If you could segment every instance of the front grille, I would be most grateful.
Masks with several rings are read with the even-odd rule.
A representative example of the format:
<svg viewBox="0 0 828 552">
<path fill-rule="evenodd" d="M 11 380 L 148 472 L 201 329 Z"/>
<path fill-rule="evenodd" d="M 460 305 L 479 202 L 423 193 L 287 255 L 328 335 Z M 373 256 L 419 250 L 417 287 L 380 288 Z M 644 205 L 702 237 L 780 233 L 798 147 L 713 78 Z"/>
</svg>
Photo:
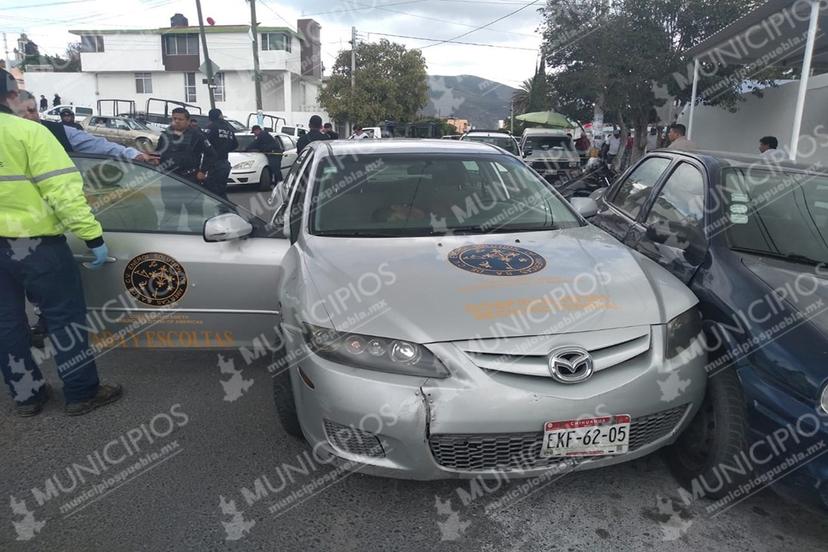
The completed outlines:
<svg viewBox="0 0 828 552">
<path fill-rule="evenodd" d="M 540 457 L 543 435 L 542 431 L 531 433 L 499 434 L 435 434 L 430 436 L 429 443 L 434 459 L 440 466 L 454 470 L 467 471 L 491 470 L 510 471 L 549 467 L 565 459 Z M 684 405 L 635 419 L 631 422 L 629 451 L 632 452 L 665 436 L 678 425 L 689 405 Z M 589 459 L 605 458 L 602 456 Z"/>
<path fill-rule="evenodd" d="M 377 436 L 373 434 L 354 427 L 341 424 L 325 419 L 324 426 L 328 440 L 332 446 L 345 452 L 351 454 L 369 457 L 380 458 L 385 456 L 385 452 Z"/>
</svg>

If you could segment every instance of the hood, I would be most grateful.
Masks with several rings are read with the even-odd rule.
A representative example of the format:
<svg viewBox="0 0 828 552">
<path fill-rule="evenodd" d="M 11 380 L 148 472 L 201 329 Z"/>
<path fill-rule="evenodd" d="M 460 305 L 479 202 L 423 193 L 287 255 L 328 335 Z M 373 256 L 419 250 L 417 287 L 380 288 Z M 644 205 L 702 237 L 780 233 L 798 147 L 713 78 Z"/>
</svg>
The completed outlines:
<svg viewBox="0 0 828 552">
<path fill-rule="evenodd" d="M 789 307 L 799 312 L 805 317 L 826 336 L 828 336 L 828 273 L 822 268 L 773 258 L 742 254 L 742 261 L 749 271 L 770 288 L 777 291 L 777 295 L 784 298 Z"/>
<path fill-rule="evenodd" d="M 667 272 L 592 226 L 563 230 L 484 235 L 405 238 L 340 238 L 304 236 L 304 268 L 315 287 L 316 305 L 322 304 L 336 330 L 428 343 L 491 337 L 521 336 L 586 331 L 664 323 L 697 302 L 688 289 Z M 516 270 L 504 270 L 497 257 L 504 251 L 517 253 L 511 265 Z M 322 321 L 319 308 L 313 318 Z"/>
</svg>

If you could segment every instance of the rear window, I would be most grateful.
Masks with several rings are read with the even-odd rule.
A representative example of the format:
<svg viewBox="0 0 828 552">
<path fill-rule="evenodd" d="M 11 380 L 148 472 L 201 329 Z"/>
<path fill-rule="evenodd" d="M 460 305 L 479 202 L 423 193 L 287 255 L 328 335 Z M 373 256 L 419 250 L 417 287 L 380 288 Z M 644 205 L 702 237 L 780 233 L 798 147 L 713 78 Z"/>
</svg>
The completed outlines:
<svg viewBox="0 0 828 552">
<path fill-rule="evenodd" d="M 518 150 L 516 142 L 510 137 L 504 136 L 467 135 L 464 140 L 491 144 L 495 145 L 513 154 L 517 154 Z"/>
<path fill-rule="evenodd" d="M 573 150 L 572 140 L 568 137 L 564 136 L 528 136 L 525 141 L 525 145 L 530 147 L 534 150 Z"/>
<path fill-rule="evenodd" d="M 78 115 L 89 116 L 93 114 L 93 110 L 90 108 L 80 107 L 76 107 L 75 110 L 76 115 Z"/>
</svg>

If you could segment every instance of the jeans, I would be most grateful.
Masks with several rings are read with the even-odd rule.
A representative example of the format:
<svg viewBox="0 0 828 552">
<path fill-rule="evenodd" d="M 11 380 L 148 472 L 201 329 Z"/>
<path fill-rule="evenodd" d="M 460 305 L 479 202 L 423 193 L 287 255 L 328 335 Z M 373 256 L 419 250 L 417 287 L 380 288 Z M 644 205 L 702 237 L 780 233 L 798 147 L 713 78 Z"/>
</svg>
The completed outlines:
<svg viewBox="0 0 828 552">
<path fill-rule="evenodd" d="M 39 308 L 46 322 L 49 339 L 43 356 L 54 355 L 67 403 L 85 401 L 96 395 L 99 382 L 93 351 L 89 349 L 87 331 L 86 308 L 79 269 L 64 236 L 29 239 L 16 239 L 0 238 L 0 368 L 14 400 L 23 405 L 39 400 L 45 392 L 43 376 L 32 355 L 30 331 L 25 308 L 25 298 Z"/>
</svg>

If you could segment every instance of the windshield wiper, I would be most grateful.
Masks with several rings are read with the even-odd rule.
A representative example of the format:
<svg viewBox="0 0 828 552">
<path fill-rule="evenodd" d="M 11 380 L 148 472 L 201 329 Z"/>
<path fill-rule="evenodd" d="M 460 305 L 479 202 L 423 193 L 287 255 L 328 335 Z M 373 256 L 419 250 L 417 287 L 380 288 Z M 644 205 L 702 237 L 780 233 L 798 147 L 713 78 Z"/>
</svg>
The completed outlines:
<svg viewBox="0 0 828 552">
<path fill-rule="evenodd" d="M 804 255 L 792 253 L 781 253 L 757 250 L 745 248 L 733 248 L 733 250 L 746 253 L 761 256 L 765 256 L 785 260 L 787 260 L 803 264 L 814 265 L 814 266 L 827 263 L 824 261 L 820 261 Z"/>
<path fill-rule="evenodd" d="M 427 234 L 431 236 L 456 235 L 489 234 L 525 232 L 539 231 L 556 230 L 560 228 L 555 225 L 532 227 L 495 227 L 485 228 L 479 225 L 475 226 L 467 226 L 448 228 L 444 231 L 432 231 Z"/>
<path fill-rule="evenodd" d="M 364 231 L 350 231 L 346 232 L 338 231 L 316 231 L 315 235 L 323 237 L 340 237 L 353 238 L 351 237 L 366 238 L 393 237 L 403 237 L 403 235 L 396 231 L 392 232 Z"/>
</svg>

